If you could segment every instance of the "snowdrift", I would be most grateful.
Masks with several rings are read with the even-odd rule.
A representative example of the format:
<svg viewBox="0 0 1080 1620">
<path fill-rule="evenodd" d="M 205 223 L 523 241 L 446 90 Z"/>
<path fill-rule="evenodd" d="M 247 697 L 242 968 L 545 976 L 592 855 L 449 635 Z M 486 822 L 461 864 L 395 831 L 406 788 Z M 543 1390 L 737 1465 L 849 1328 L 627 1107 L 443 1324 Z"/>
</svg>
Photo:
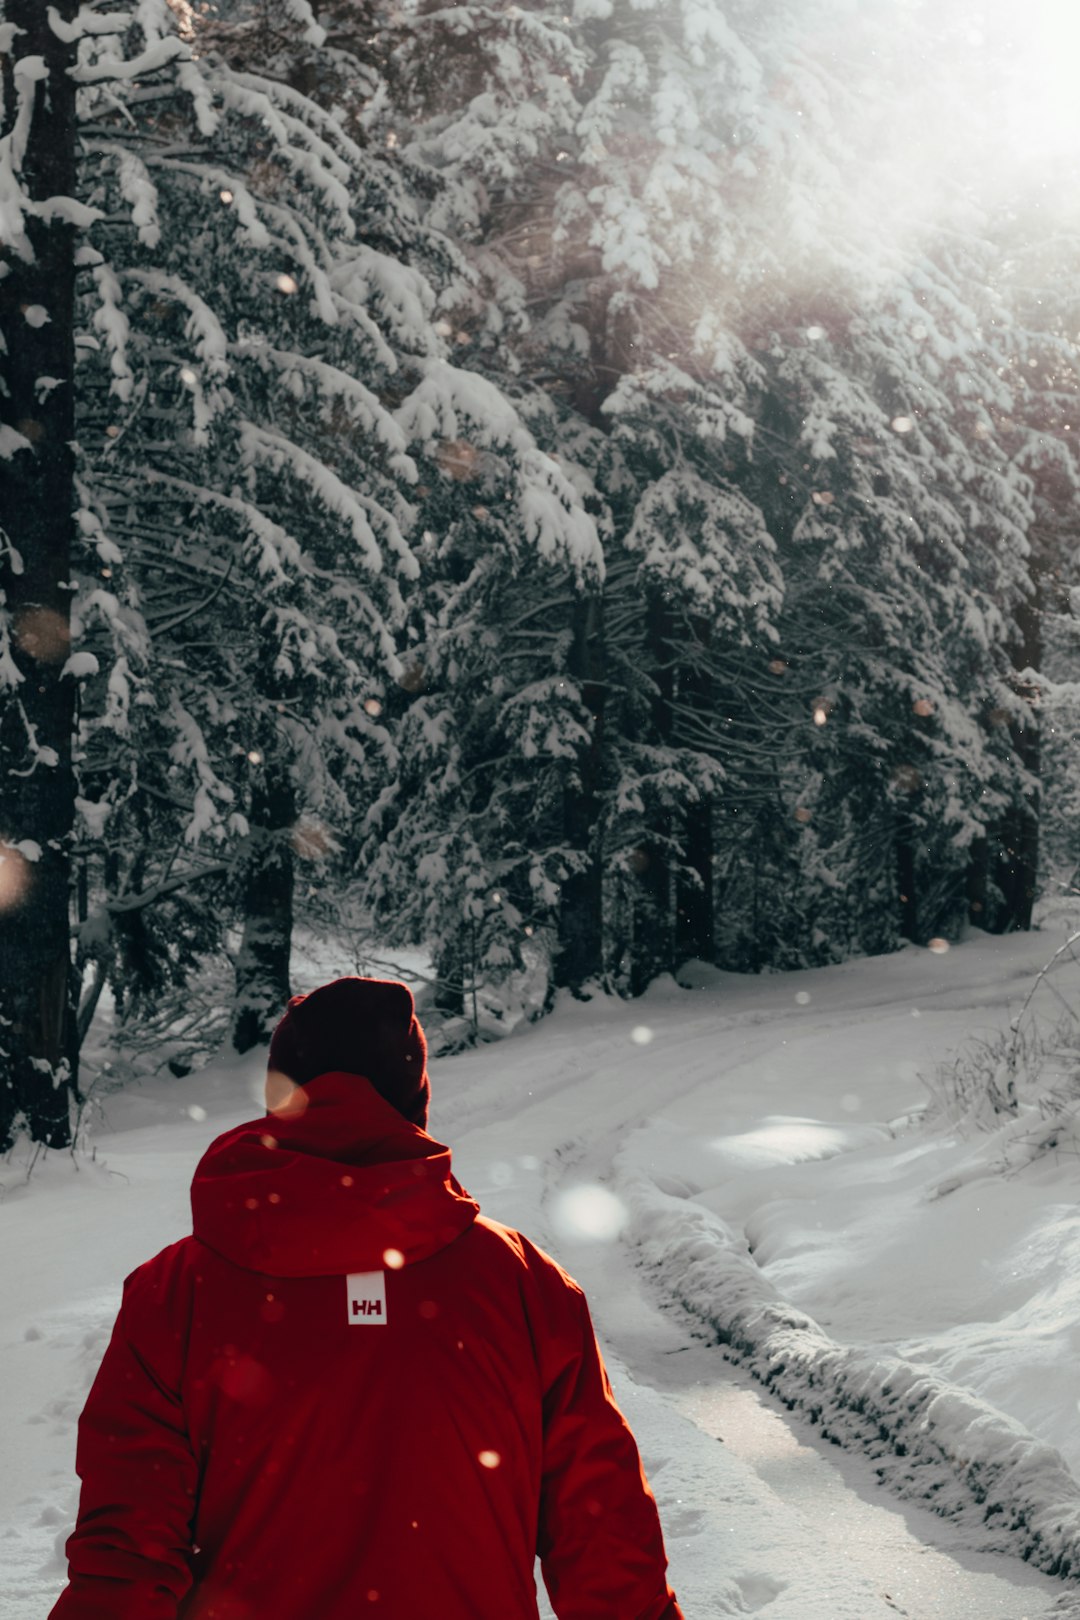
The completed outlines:
<svg viewBox="0 0 1080 1620">
<path fill-rule="evenodd" d="M 982 1522 L 980 1537 L 988 1549 L 1018 1554 L 1054 1576 L 1080 1573 L 1080 1488 L 1060 1453 L 984 1400 L 905 1360 L 837 1345 L 810 1316 L 784 1302 L 724 1221 L 707 1208 L 663 1192 L 622 1153 L 616 1161 L 617 1189 L 630 1211 L 629 1237 L 658 1288 L 714 1333 L 721 1344 L 791 1408 L 805 1414 L 830 1439 L 871 1456 L 881 1481 L 900 1496 L 926 1504 L 945 1517 Z"/>
</svg>

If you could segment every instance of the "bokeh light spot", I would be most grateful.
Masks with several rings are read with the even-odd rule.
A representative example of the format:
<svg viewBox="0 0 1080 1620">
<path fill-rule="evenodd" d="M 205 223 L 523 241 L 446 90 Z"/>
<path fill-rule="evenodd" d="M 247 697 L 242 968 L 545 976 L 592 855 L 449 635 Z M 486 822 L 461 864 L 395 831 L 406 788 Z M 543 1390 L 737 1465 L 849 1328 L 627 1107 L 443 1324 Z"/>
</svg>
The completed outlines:
<svg viewBox="0 0 1080 1620">
<path fill-rule="evenodd" d="M 47 607 L 32 607 L 17 613 L 14 623 L 14 638 L 17 646 L 25 655 L 40 663 L 57 663 L 67 660 L 71 637 L 69 624 L 59 612 Z"/>
<path fill-rule="evenodd" d="M 0 843 L 0 910 L 10 910 L 20 905 L 28 893 L 33 877 L 33 867 L 17 849 L 7 844 Z"/>
<path fill-rule="evenodd" d="M 552 1206 L 552 1223 L 559 1236 L 568 1240 L 588 1240 L 609 1242 L 615 1240 L 627 1224 L 628 1212 L 622 1201 L 606 1188 L 597 1184 L 585 1184 L 560 1192 Z"/>
<path fill-rule="evenodd" d="M 279 1071 L 271 1069 L 266 1073 L 265 1092 L 268 1111 L 276 1117 L 284 1119 L 298 1118 L 305 1112 L 308 1105 L 308 1097 L 302 1086 L 297 1086 L 290 1077 Z"/>
<path fill-rule="evenodd" d="M 478 452 L 474 446 L 463 440 L 445 441 L 441 446 L 436 459 L 442 472 L 456 481 L 464 481 L 474 476 L 478 459 Z"/>
</svg>

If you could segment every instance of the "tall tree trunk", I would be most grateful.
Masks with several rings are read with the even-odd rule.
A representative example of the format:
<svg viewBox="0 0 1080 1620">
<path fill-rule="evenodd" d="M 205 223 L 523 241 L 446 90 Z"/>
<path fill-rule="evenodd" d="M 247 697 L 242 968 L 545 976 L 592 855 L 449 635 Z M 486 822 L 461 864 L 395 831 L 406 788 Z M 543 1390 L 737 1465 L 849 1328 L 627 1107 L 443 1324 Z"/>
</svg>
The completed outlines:
<svg viewBox="0 0 1080 1620">
<path fill-rule="evenodd" d="M 639 996 L 660 973 L 673 971 L 675 964 L 673 884 L 670 853 L 672 825 L 672 815 L 656 806 L 651 815 L 652 826 L 634 855 L 634 869 L 637 875 L 630 984 L 632 994 Z M 652 704 L 650 741 L 662 748 L 670 745 L 672 739 L 673 657 L 671 641 L 671 614 L 660 592 L 652 592 L 646 605 L 646 658 L 656 689 Z"/>
<path fill-rule="evenodd" d="M 448 1017 L 459 1017 L 465 1014 L 466 954 L 463 932 L 457 931 L 439 942 L 436 948 L 434 962 L 436 981 L 434 1004 L 439 1011 Z"/>
<path fill-rule="evenodd" d="M 714 845 L 713 804 L 711 795 L 703 794 L 699 801 L 688 805 L 685 814 L 684 868 L 678 875 L 676 889 L 676 959 L 681 961 L 691 957 L 711 963 L 715 957 Z M 689 661 L 679 673 L 680 697 L 707 723 L 714 700 L 713 685 L 706 659 L 711 627 L 706 619 L 693 619 L 690 625 L 701 651 L 697 659 Z"/>
<path fill-rule="evenodd" d="M 1001 932 L 1030 929 L 1036 888 L 1039 856 L 1039 818 L 1037 804 L 1025 802 L 1016 804 L 1005 817 L 1000 829 L 994 877 L 1004 901 L 1002 914 L 997 923 Z M 1013 651 L 1013 666 L 1019 671 L 1040 669 L 1042 664 L 1042 623 L 1044 580 L 1036 573 L 1033 596 L 1020 605 L 1016 615 L 1020 638 Z M 1037 779 L 1041 773 L 1041 741 L 1037 710 L 1031 705 L 1025 721 L 1010 728 L 1013 746 L 1023 766 Z M 1021 694 L 1028 698 L 1032 695 L 1021 685 Z"/>
<path fill-rule="evenodd" d="M 909 824 L 902 823 L 897 825 L 895 832 L 896 869 L 899 909 L 899 925 L 901 937 L 913 942 L 918 942 L 918 908 L 917 904 L 915 848 Z"/>
<path fill-rule="evenodd" d="M 969 852 L 965 878 L 965 889 L 969 922 L 980 929 L 989 929 L 991 921 L 987 906 L 989 855 L 986 837 L 981 837 L 972 841 Z"/>
<path fill-rule="evenodd" d="M 713 805 L 711 796 L 703 796 L 700 801 L 687 807 L 685 822 L 685 864 L 688 871 L 679 872 L 676 895 L 676 956 L 679 961 L 694 958 L 711 963 L 715 955 L 715 916 L 712 866 L 714 852 Z"/>
<path fill-rule="evenodd" d="M 564 794 L 564 834 L 570 849 L 582 858 L 582 870 L 569 873 L 562 883 L 559 916 L 559 946 L 554 968 L 555 983 L 579 995 L 588 981 L 599 979 L 603 971 L 603 872 L 601 851 L 598 846 L 598 820 L 602 773 L 606 688 L 604 682 L 604 656 L 600 599 L 593 595 L 575 604 L 571 671 L 580 682 L 583 701 L 591 719 L 590 738 L 577 761 L 577 780 L 568 782 Z"/>
<path fill-rule="evenodd" d="M 0 245 L 0 368 L 0 591 L 11 635 L 0 629 L 0 1144 L 9 1141 L 20 1115 L 37 1141 L 60 1146 L 70 1141 L 70 1100 L 77 1083 L 76 992 L 70 930 L 71 846 L 75 793 L 72 764 L 75 682 L 62 674 L 69 654 L 74 494 L 74 244 L 72 227 L 48 212 L 43 218 L 30 217 Z M 75 91 L 68 73 L 76 52 L 50 25 L 50 13 L 70 23 L 79 0 L 5 0 L 4 15 L 14 38 L 3 60 L 3 136 L 10 138 L 9 155 L 29 203 L 73 196 L 75 189 Z"/>
<path fill-rule="evenodd" d="M 243 875 L 243 935 L 235 970 L 236 992 L 232 1045 L 241 1053 L 268 1040 L 290 997 L 291 936 L 293 923 L 295 794 L 286 768 L 265 760 L 252 790 L 250 820 L 251 828 Z"/>
</svg>

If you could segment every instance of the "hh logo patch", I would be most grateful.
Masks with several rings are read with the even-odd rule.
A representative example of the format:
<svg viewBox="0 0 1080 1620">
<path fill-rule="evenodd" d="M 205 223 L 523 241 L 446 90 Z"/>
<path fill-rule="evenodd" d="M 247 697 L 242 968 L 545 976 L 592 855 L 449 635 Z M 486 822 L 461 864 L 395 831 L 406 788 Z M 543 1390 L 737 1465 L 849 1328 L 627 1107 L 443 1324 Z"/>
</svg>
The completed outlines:
<svg viewBox="0 0 1080 1620">
<path fill-rule="evenodd" d="M 356 1325 L 385 1325 L 387 1319 L 385 1285 L 385 1272 L 350 1273 L 346 1278 L 349 1322 Z"/>
</svg>

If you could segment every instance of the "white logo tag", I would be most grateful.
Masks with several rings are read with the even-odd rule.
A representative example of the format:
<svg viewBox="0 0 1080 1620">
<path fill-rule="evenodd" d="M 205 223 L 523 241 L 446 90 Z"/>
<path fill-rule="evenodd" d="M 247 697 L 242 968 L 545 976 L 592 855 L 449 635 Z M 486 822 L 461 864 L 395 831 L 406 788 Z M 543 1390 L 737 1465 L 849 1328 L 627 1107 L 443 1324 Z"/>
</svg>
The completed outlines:
<svg viewBox="0 0 1080 1620">
<path fill-rule="evenodd" d="M 385 1325 L 387 1320 L 386 1308 L 385 1275 L 383 1271 L 347 1274 L 348 1320 L 353 1325 Z"/>
</svg>

